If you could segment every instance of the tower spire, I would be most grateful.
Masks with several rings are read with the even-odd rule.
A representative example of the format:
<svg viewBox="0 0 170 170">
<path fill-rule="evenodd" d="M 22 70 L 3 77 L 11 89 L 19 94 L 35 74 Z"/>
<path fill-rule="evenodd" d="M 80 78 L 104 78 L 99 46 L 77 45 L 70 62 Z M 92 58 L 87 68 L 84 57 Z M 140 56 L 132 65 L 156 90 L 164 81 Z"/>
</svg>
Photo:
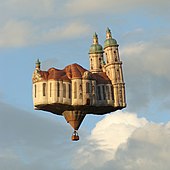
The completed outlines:
<svg viewBox="0 0 170 170">
<path fill-rule="evenodd" d="M 107 26 L 106 33 L 106 39 L 108 39 L 112 38 L 111 31 Z"/>
<path fill-rule="evenodd" d="M 98 36 L 96 32 L 95 33 L 93 36 L 93 44 L 98 44 Z"/>
<path fill-rule="evenodd" d="M 39 70 L 40 70 L 41 64 L 39 60 L 40 59 L 37 59 L 36 64 L 36 69 Z"/>
</svg>

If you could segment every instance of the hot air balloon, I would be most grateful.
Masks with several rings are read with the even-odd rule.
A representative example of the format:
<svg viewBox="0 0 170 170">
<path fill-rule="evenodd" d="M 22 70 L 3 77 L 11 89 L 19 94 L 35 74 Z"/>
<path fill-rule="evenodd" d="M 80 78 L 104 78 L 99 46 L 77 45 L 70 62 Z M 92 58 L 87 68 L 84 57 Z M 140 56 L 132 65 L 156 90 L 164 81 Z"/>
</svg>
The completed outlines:
<svg viewBox="0 0 170 170">
<path fill-rule="evenodd" d="M 94 34 L 93 39 L 93 43 L 90 48 L 89 53 L 90 67 L 90 71 L 84 68 L 78 64 L 72 64 L 67 66 L 61 70 L 55 68 L 51 68 L 47 71 L 41 70 L 41 64 L 38 58 L 36 63 L 36 67 L 34 71 L 32 79 L 33 85 L 33 97 L 34 109 L 39 110 L 47 111 L 55 114 L 64 116 L 67 122 L 71 125 L 74 130 L 72 136 L 72 140 L 75 141 L 79 140 L 78 132 L 77 132 L 83 120 L 87 114 L 103 115 L 126 107 L 125 92 L 125 84 L 123 78 L 122 63 L 120 60 L 117 41 L 112 38 L 111 32 L 109 28 L 107 28 L 106 35 L 106 39 L 104 43 L 104 49 L 98 42 L 98 37 L 96 33 Z"/>
</svg>

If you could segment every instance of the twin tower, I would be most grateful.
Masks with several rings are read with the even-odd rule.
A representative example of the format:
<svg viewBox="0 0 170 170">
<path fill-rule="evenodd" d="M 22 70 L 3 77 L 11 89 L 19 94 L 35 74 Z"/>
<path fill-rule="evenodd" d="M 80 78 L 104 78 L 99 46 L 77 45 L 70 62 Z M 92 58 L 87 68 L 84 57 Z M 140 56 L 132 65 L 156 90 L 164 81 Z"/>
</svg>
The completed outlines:
<svg viewBox="0 0 170 170">
<path fill-rule="evenodd" d="M 104 51 L 103 48 L 99 43 L 97 34 L 95 33 L 93 37 L 93 43 L 90 48 L 89 52 L 90 66 L 90 72 L 95 73 L 99 73 L 99 74 L 103 72 L 107 75 L 111 82 L 113 89 L 114 103 L 114 107 L 118 107 L 122 108 L 126 107 L 125 94 L 125 84 L 123 79 L 122 62 L 123 61 L 120 61 L 118 46 L 117 42 L 116 40 L 112 38 L 112 36 L 111 32 L 109 28 L 107 28 L 106 33 L 106 39 L 104 43 Z"/>
</svg>

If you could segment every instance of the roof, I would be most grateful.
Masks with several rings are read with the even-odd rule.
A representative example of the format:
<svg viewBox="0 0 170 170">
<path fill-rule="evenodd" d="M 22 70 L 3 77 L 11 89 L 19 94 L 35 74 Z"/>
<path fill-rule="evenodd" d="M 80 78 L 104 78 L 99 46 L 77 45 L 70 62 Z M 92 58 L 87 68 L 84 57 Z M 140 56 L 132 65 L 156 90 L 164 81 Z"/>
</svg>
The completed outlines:
<svg viewBox="0 0 170 170">
<path fill-rule="evenodd" d="M 94 73 L 92 74 L 92 78 L 96 80 L 97 84 L 107 84 L 111 83 L 110 79 L 108 77 L 105 72 L 101 72 L 99 73 Z"/>
<path fill-rule="evenodd" d="M 71 81 L 71 79 L 75 79 L 78 78 L 82 79 L 84 72 L 89 71 L 87 70 L 81 66 L 75 63 L 67 66 L 62 70 L 57 69 L 55 68 L 51 68 L 47 71 L 41 71 L 40 69 L 39 73 L 41 76 L 43 80 L 58 80 L 67 81 Z M 97 80 L 96 81 L 97 83 L 102 84 L 106 84 L 110 83 L 110 81 L 106 74 L 103 72 L 99 73 L 95 73 L 91 74 L 91 79 Z"/>
<path fill-rule="evenodd" d="M 104 43 L 104 48 L 112 46 L 118 46 L 118 45 L 116 40 L 112 38 L 108 38 L 110 39 L 106 39 Z"/>
<path fill-rule="evenodd" d="M 103 48 L 102 47 L 98 42 L 98 35 L 95 33 L 93 37 L 93 43 L 90 47 L 89 52 L 89 54 L 98 53 L 103 53 Z"/>
<path fill-rule="evenodd" d="M 98 53 L 103 53 L 103 49 L 101 45 L 99 44 L 92 44 L 89 51 L 89 54 Z"/>
</svg>

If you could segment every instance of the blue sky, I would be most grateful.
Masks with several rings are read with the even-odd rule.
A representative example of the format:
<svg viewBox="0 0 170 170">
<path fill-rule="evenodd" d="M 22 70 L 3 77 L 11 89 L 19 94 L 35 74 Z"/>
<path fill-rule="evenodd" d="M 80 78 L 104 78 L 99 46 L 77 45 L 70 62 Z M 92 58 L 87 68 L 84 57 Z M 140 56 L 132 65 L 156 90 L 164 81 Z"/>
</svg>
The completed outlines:
<svg viewBox="0 0 170 170">
<path fill-rule="evenodd" d="M 167 0 L 158 1 L 134 0 L 121 1 L 109 0 L 88 0 L 84 1 L 74 0 L 65 0 L 61 1 L 57 0 L 8 0 L 4 1 L 0 0 L 0 102 L 1 124 L 0 165 L 1 169 L 11 170 L 11 167 L 24 170 L 31 169 L 76 169 L 74 165 L 78 159 L 78 169 L 86 169 L 90 167 L 93 169 L 141 169 L 146 169 L 145 164 L 149 170 L 156 169 L 170 169 L 169 158 L 165 158 L 170 150 L 170 110 L 169 104 L 170 100 L 170 93 L 169 89 L 170 79 L 169 75 L 170 69 L 169 65 L 170 43 L 170 11 L 169 13 L 170 2 Z M 42 63 L 42 68 L 46 70 L 51 67 L 62 68 L 71 63 L 77 63 L 88 69 L 89 67 L 88 49 L 92 43 L 92 36 L 96 31 L 99 38 L 99 42 L 102 46 L 105 39 L 105 33 L 107 26 L 111 29 L 113 37 L 118 41 L 119 45 L 120 56 L 123 63 L 124 78 L 126 83 L 127 107 L 123 112 L 112 113 L 106 116 L 86 116 L 80 130 L 81 141 L 75 144 L 70 141 L 70 136 L 72 130 L 62 117 L 53 115 L 49 113 L 33 110 L 32 97 L 32 76 L 35 66 L 35 61 L 39 58 Z M 158 156 L 156 159 L 152 153 L 149 160 L 144 159 L 144 155 L 154 151 Z M 98 165 L 93 165 L 96 153 L 98 155 L 97 159 L 104 160 Z M 161 154 L 164 149 L 166 151 L 163 157 Z M 134 160 L 134 154 L 138 158 L 138 160 Z M 85 161 L 79 160 L 80 155 Z M 106 138 L 102 138 L 104 132 Z M 161 161 L 153 163 L 157 159 Z M 116 139 L 117 144 L 113 145 Z M 153 143 L 156 138 L 157 143 Z M 65 165 L 70 163 L 70 167 Z M 74 150 L 76 155 L 72 154 Z"/>
</svg>

